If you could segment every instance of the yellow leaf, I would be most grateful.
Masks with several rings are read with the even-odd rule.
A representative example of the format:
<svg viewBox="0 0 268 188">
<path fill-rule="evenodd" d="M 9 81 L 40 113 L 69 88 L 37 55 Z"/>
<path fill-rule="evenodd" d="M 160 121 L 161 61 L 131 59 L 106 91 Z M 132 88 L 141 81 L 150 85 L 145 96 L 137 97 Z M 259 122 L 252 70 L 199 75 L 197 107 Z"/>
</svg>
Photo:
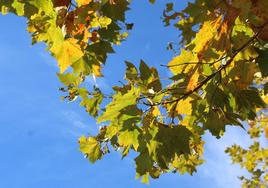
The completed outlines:
<svg viewBox="0 0 268 188">
<path fill-rule="evenodd" d="M 56 48 L 50 49 L 53 54 L 54 52 L 54 55 L 58 61 L 58 65 L 60 69 L 61 74 L 62 73 L 70 66 L 81 58 L 84 54 L 81 49 L 80 45 L 78 44 L 78 40 L 73 38 L 70 38 L 66 40 L 56 49 L 54 49 Z"/>
<path fill-rule="evenodd" d="M 173 59 L 173 60 L 168 63 L 168 65 L 171 71 L 174 75 L 181 74 L 183 72 L 187 73 L 188 72 L 194 68 L 198 62 L 198 60 L 197 55 L 196 55 L 190 51 L 186 51 L 185 49 L 181 49 L 181 54 Z"/>
<path fill-rule="evenodd" d="M 37 31 L 35 27 L 33 26 L 35 25 L 29 24 L 27 30 L 29 31 L 27 32 L 33 33 Z"/>
<path fill-rule="evenodd" d="M 78 6 L 87 5 L 93 1 L 91 0 L 76 0 L 76 1 L 78 5 Z"/>
<path fill-rule="evenodd" d="M 104 28 L 108 28 L 106 27 L 112 23 L 112 20 L 110 18 L 106 17 L 100 17 L 98 21 L 99 21 L 101 27 Z"/>
<path fill-rule="evenodd" d="M 231 47 L 230 37 L 229 33 L 228 35 L 229 31 L 228 21 L 224 21 L 221 25 L 219 29 L 217 30 L 219 31 L 215 37 L 215 46 L 218 52 L 219 51 L 228 51 Z"/>
<path fill-rule="evenodd" d="M 101 72 L 101 67 L 102 66 L 93 64 L 92 66 L 93 74 L 97 77 L 102 77 L 103 76 Z"/>
<path fill-rule="evenodd" d="M 191 116 L 188 115 L 184 117 L 182 121 L 180 121 L 180 125 L 187 126 L 191 125 L 190 124 Z"/>
<path fill-rule="evenodd" d="M 268 104 L 268 95 L 266 95 L 263 100 L 264 100 L 265 103 Z"/>
<path fill-rule="evenodd" d="M 192 111 L 192 99 L 188 97 L 189 98 L 184 99 L 179 101 L 176 108 L 177 113 L 182 114 L 191 115 Z"/>
<path fill-rule="evenodd" d="M 112 23 L 112 20 L 108 17 L 104 16 L 106 17 L 96 17 L 92 20 L 90 24 L 92 28 L 93 27 L 95 27 L 108 28 L 106 27 Z"/>
<path fill-rule="evenodd" d="M 220 16 L 214 20 L 210 21 L 205 21 L 198 33 L 196 34 L 196 38 L 190 43 L 195 45 L 193 51 L 199 54 L 199 56 L 203 56 L 202 55 L 207 49 L 211 41 L 218 33 L 218 28 L 220 27 L 222 20 L 222 16 Z"/>
<path fill-rule="evenodd" d="M 86 138 L 85 136 L 81 136 L 79 140 L 80 147 L 80 151 L 85 154 L 87 154 L 88 159 L 93 163 L 97 160 L 101 158 L 102 154 L 101 150 L 101 146 L 97 140 L 96 138 L 92 137 Z"/>
<path fill-rule="evenodd" d="M 89 40 L 89 39 L 92 35 L 88 30 L 84 30 L 83 42 L 87 44 Z"/>
<path fill-rule="evenodd" d="M 188 91 L 192 91 L 198 86 L 198 82 L 199 76 L 200 75 L 197 69 L 191 77 L 188 83 L 186 90 L 188 93 Z"/>
<path fill-rule="evenodd" d="M 152 114 L 155 116 L 157 116 L 161 115 L 161 113 L 158 107 L 157 106 L 153 106 Z"/>
</svg>

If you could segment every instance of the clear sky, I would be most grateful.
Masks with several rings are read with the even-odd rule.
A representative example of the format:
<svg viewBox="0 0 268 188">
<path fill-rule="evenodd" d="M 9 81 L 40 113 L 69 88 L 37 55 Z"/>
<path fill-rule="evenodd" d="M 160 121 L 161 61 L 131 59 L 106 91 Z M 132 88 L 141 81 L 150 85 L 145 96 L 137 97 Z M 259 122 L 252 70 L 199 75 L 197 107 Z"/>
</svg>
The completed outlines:
<svg viewBox="0 0 268 188">
<path fill-rule="evenodd" d="M 135 177 L 135 167 L 133 158 L 129 157 L 122 160 L 118 153 L 113 152 L 93 165 L 88 162 L 79 151 L 77 140 L 81 135 L 94 134 L 98 128 L 94 119 L 90 118 L 84 110 L 76 103 L 67 103 L 60 100 L 61 93 L 57 90 L 61 86 L 55 74 L 58 70 L 55 60 L 46 52 L 43 44 L 31 46 L 31 40 L 29 35 L 26 31 L 25 19 L 9 15 L 0 17 L 1 28 L 0 33 L 0 142 L 1 151 L 0 156 L 0 188 L 103 188 L 107 187 L 124 188 L 161 188 L 165 187 L 196 188 L 202 187 L 223 188 L 227 187 L 234 188 L 239 187 L 239 181 L 236 177 L 246 172 L 241 171 L 239 166 L 231 165 L 230 159 L 224 152 L 225 147 L 235 143 L 246 145 L 248 138 L 243 130 L 234 127 L 226 129 L 228 133 L 220 141 L 208 134 L 204 137 L 207 142 L 205 146 L 205 158 L 207 162 L 202 166 L 198 168 L 198 172 L 192 176 L 188 175 L 170 174 L 163 175 L 160 179 L 151 181 L 149 186 L 141 184 Z M 137 0 L 132 2 L 131 9 L 127 15 L 129 22 L 134 22 L 135 26 L 127 41 L 115 49 L 117 53 L 110 56 L 104 71 L 105 77 L 96 81 L 103 91 L 110 92 L 109 88 L 123 78 L 124 72 L 124 60 L 129 60 L 136 64 L 143 58 L 148 64 L 158 67 L 163 78 L 171 75 L 165 68 L 161 68 L 158 64 L 164 64 L 171 60 L 173 54 L 166 51 L 167 42 L 178 39 L 179 33 L 171 28 L 165 28 L 160 19 L 164 5 L 167 1 L 161 0 L 155 5 L 151 5 L 145 1 Z M 187 1 L 183 0 L 176 4 L 178 8 L 183 8 Z M 92 84 L 92 80 L 88 79 L 88 84 Z"/>
</svg>

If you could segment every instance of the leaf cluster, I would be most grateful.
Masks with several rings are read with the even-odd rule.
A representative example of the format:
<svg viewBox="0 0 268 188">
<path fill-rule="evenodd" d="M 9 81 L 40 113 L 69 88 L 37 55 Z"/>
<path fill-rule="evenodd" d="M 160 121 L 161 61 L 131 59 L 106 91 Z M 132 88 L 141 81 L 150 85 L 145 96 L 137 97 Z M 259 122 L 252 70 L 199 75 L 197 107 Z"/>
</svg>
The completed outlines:
<svg viewBox="0 0 268 188">
<path fill-rule="evenodd" d="M 260 114 L 266 117 L 267 106 L 268 62 L 268 4 L 266 0 L 226 0 L 197 0 L 188 4 L 184 10 L 177 12 L 174 3 L 168 3 L 163 13 L 163 21 L 167 27 L 172 25 L 181 32 L 181 41 L 175 42 L 179 49 L 175 49 L 173 43 L 168 46 L 178 54 L 168 63 L 164 67 L 173 74 L 168 85 L 162 84 L 157 69 L 149 66 L 142 60 L 137 68 L 132 62 L 126 62 L 125 81 L 122 86 L 114 86 L 112 95 L 103 94 L 99 87 L 88 88 L 84 82 L 88 76 L 99 77 L 103 76 L 101 71 L 106 61 L 108 54 L 114 52 L 113 45 L 119 45 L 127 36 L 127 30 L 132 29 L 133 25 L 125 21 L 125 14 L 129 7 L 129 0 L 24 0 L 1 0 L 0 7 L 2 15 L 10 12 L 27 18 L 28 30 L 31 34 L 33 43 L 45 42 L 48 50 L 57 61 L 60 72 L 58 76 L 64 87 L 59 89 L 67 94 L 63 98 L 70 101 L 78 100 L 90 115 L 96 118 L 97 122 L 106 125 L 100 128 L 99 134 L 89 137 L 82 136 L 79 140 L 81 152 L 92 162 L 99 160 L 113 148 L 121 152 L 123 158 L 133 151 L 137 155 L 135 159 L 137 178 L 142 177 L 142 182 L 148 182 L 149 177 L 158 178 L 161 174 L 169 172 L 192 173 L 196 171 L 196 167 L 203 163 L 203 148 L 204 142 L 201 137 L 208 131 L 219 139 L 223 135 L 227 125 L 244 127 L 243 122 L 257 120 Z M 245 150 L 238 146 L 234 146 L 226 151 L 231 154 L 233 161 L 239 163 L 253 174 L 254 181 L 262 177 L 262 170 L 268 167 L 266 163 L 261 170 L 257 168 L 259 163 L 263 162 L 268 156 L 266 149 L 255 143 L 249 150 Z M 258 134 L 258 128 L 250 128 L 250 135 Z M 252 180 L 242 178 L 246 185 L 260 185 L 252 184 Z M 258 157 L 252 155 L 252 152 L 259 152 Z M 268 182 L 265 174 L 265 178 L 260 182 Z M 155 4 L 155 0 L 149 1 Z"/>
</svg>

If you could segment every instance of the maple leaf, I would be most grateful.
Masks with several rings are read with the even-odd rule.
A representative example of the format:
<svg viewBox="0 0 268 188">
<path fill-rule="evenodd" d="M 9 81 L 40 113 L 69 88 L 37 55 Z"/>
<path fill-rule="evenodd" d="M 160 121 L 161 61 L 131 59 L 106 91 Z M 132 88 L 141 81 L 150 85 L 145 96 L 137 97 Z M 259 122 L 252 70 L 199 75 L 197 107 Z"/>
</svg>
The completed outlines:
<svg viewBox="0 0 268 188">
<path fill-rule="evenodd" d="M 85 154 L 86 154 L 89 160 L 93 163 L 97 161 L 97 160 L 101 158 L 102 154 L 101 150 L 100 145 L 97 140 L 93 137 L 86 138 L 85 136 L 81 136 L 79 140 L 80 147 L 80 151 Z"/>
<path fill-rule="evenodd" d="M 60 72 L 62 73 L 70 66 L 81 58 L 84 54 L 79 44 L 78 45 L 78 40 L 73 38 L 70 38 L 59 44 L 50 49 L 58 61 L 59 69 L 60 67 Z"/>
<path fill-rule="evenodd" d="M 120 132 L 118 138 L 118 142 L 120 146 L 128 147 L 132 145 L 133 145 L 133 146 L 136 151 L 138 150 L 139 142 L 138 138 L 140 134 L 138 130 L 136 129 L 132 130 L 125 130 Z"/>
<path fill-rule="evenodd" d="M 107 121 L 112 120 L 115 118 L 118 118 L 119 115 L 121 110 L 136 103 L 136 101 L 140 93 L 140 90 L 136 88 L 131 88 L 131 90 L 130 90 L 125 94 L 118 93 L 113 96 L 113 101 L 109 104 L 107 105 L 106 110 L 102 115 L 98 117 L 98 122 L 103 122 Z"/>
<path fill-rule="evenodd" d="M 193 51 L 197 53 L 199 58 L 203 59 L 202 58 L 203 53 L 206 51 L 210 44 L 212 39 L 216 36 L 218 32 L 218 28 L 219 28 L 222 21 L 222 16 L 220 16 L 211 21 L 208 21 L 204 22 L 204 23 L 199 31 L 196 35 L 195 39 L 190 43 L 195 45 Z"/>
</svg>

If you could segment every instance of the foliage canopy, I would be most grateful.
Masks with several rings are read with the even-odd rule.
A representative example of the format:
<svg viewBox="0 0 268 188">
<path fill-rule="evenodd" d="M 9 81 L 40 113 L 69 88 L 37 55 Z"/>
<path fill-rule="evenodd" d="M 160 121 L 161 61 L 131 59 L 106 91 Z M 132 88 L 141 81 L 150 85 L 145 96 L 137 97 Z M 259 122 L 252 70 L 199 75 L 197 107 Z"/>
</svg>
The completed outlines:
<svg viewBox="0 0 268 188">
<path fill-rule="evenodd" d="M 120 151 L 125 158 L 131 150 L 138 154 L 135 159 L 137 178 L 142 177 L 142 182 L 148 182 L 149 177 L 158 178 L 161 174 L 169 172 L 194 173 L 197 166 L 203 163 L 203 144 L 202 136 L 207 130 L 219 139 L 224 133 L 227 125 L 236 126 L 247 129 L 251 137 L 257 140 L 247 150 L 236 144 L 225 151 L 231 155 L 233 162 L 238 163 L 252 174 L 251 178 L 241 177 L 244 187 L 264 187 L 268 182 L 267 166 L 268 162 L 268 149 L 262 147 L 258 140 L 263 134 L 268 138 L 267 108 L 268 96 L 268 0 L 197 0 L 191 3 L 183 10 L 178 12 L 173 3 L 167 3 L 163 15 L 163 21 L 165 25 L 177 28 L 181 33 L 181 40 L 178 44 L 170 43 L 168 48 L 180 53 L 164 66 L 173 73 L 168 85 L 162 84 L 156 68 L 149 66 L 142 60 L 137 68 L 133 63 L 126 61 L 125 81 L 123 86 L 113 86 L 114 95 L 104 95 L 98 87 L 90 88 L 84 82 L 86 77 L 92 75 L 96 77 L 103 76 L 101 71 L 109 53 L 113 53 L 113 45 L 118 45 L 127 38 L 127 31 L 132 29 L 133 24 L 125 21 L 125 13 L 129 8 L 130 1 L 126 0 L 0 0 L 0 10 L 2 14 L 13 13 L 27 18 L 28 29 L 32 37 L 32 43 L 45 42 L 48 50 L 58 62 L 59 72 L 58 77 L 64 86 L 60 89 L 67 94 L 64 99 L 72 101 L 77 99 L 90 115 L 96 118 L 97 122 L 107 124 L 100 129 L 98 135 L 91 137 L 82 136 L 79 140 L 81 152 L 92 162 L 99 160 L 113 148 Z M 155 0 L 149 1 L 154 4 Z"/>
</svg>

